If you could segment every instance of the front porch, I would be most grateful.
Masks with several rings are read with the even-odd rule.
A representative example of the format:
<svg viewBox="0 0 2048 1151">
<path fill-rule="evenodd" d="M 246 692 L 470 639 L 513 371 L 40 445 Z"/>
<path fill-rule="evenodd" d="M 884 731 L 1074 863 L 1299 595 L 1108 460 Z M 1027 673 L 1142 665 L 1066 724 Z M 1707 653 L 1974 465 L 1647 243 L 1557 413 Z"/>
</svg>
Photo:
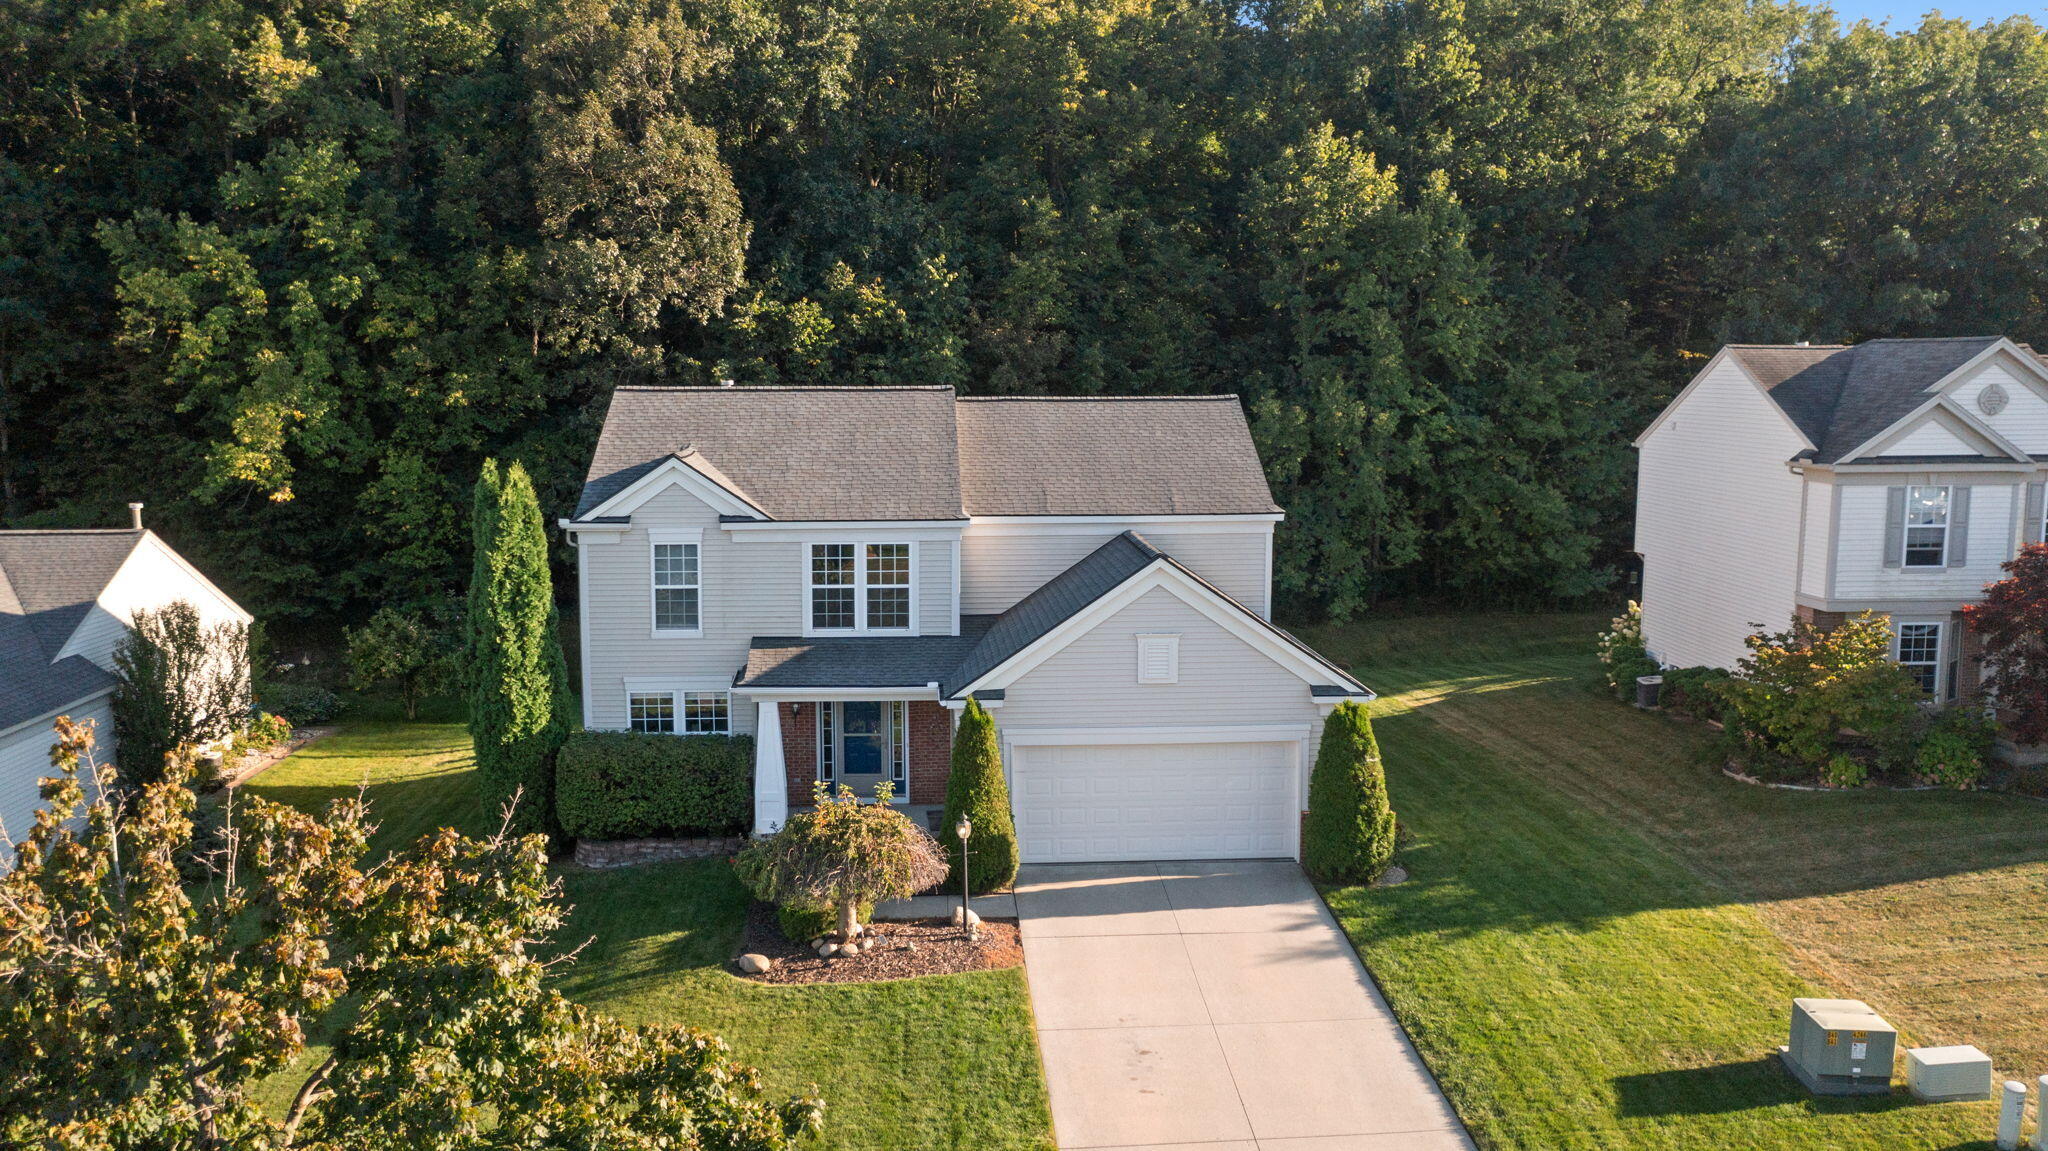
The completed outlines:
<svg viewBox="0 0 2048 1151">
<path fill-rule="evenodd" d="M 871 692 L 849 691 L 844 698 L 784 698 L 764 695 L 756 697 L 755 792 L 754 834 L 766 834 L 779 829 L 792 813 L 812 806 L 818 783 L 836 789 L 844 785 L 865 799 L 886 784 L 897 807 L 921 825 L 934 830 L 943 807 L 950 769 L 953 717 L 930 690 L 921 693 L 927 698 L 905 698 L 909 691 L 879 689 Z"/>
</svg>

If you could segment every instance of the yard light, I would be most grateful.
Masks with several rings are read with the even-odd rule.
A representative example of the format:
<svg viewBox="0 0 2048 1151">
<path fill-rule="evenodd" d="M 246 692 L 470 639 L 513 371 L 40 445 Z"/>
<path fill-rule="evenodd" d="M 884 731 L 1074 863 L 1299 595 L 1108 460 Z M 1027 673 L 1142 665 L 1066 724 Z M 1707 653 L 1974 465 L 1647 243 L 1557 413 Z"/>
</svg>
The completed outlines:
<svg viewBox="0 0 2048 1151">
<path fill-rule="evenodd" d="M 971 821 L 964 813 L 955 824 L 954 831 L 961 845 L 962 906 L 961 921 L 970 942 L 978 942 L 978 930 L 973 922 L 970 902 L 968 862 L 968 843 L 972 830 Z"/>
</svg>

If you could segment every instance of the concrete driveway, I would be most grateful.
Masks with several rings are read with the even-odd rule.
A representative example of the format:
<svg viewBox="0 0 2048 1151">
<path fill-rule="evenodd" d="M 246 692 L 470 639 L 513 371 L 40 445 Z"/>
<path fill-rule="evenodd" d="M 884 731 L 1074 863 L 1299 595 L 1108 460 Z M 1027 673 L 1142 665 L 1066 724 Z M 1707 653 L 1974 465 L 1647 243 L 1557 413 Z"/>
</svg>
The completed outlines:
<svg viewBox="0 0 2048 1151">
<path fill-rule="evenodd" d="M 1058 1143 L 1062 1149 L 1105 1148 L 1157 1151 L 1469 1151 L 1472 1144 L 1332 918 L 1297 866 L 1290 862 L 1200 862 L 1180 864 L 1037 865 L 1024 868 L 1016 884 L 1016 903 Z"/>
</svg>

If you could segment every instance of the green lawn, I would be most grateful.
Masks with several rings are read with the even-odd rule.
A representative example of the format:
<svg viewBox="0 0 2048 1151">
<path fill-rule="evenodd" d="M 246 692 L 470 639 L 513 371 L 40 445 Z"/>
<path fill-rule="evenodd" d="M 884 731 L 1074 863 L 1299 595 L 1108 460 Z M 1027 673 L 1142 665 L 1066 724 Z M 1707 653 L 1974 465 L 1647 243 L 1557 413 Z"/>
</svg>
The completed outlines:
<svg viewBox="0 0 2048 1151">
<path fill-rule="evenodd" d="M 1973 1042 L 1992 1052 L 2002 1073 L 2038 1075 L 2048 1058 L 2038 1021 L 2048 1017 L 2048 808 L 1992 795 L 1785 792 L 1746 787 L 1718 774 L 1703 729 L 1617 705 L 1596 690 L 1588 645 L 1600 617 L 1416 619 L 1310 633 L 1311 642 L 1351 664 L 1380 693 L 1378 731 L 1407 841 L 1400 858 L 1414 879 L 1398 889 L 1330 891 L 1331 903 L 1481 1144 L 1499 1148 L 1988 1148 L 1991 1105 L 1812 1100 L 1764 1058 L 1783 1039 L 1789 998 L 1804 993 L 1864 997 L 1917 1042 Z"/>
<path fill-rule="evenodd" d="M 688 1024 L 720 1034 L 779 1091 L 817 1090 L 827 1102 L 826 1148 L 1051 1148 L 1050 1120 L 1022 970 L 935 977 L 878 985 L 765 988 L 727 975 L 748 900 L 723 862 L 697 862 L 597 873 L 568 868 L 561 873 L 573 911 L 562 942 L 590 944 L 559 979 L 564 993 L 631 1022 Z M 413 723 L 374 713 L 349 717 L 340 733 L 294 755 L 246 786 L 251 793 L 311 809 L 365 785 L 384 850 L 442 825 L 487 830 L 494 821 L 476 800 L 466 728 L 444 713 Z"/>
</svg>

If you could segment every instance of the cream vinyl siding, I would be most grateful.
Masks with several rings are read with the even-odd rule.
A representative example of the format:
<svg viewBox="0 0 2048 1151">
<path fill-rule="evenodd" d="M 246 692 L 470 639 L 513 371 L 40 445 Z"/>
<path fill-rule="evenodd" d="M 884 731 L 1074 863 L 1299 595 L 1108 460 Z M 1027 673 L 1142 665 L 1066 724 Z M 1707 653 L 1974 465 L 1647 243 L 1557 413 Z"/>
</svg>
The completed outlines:
<svg viewBox="0 0 2048 1151">
<path fill-rule="evenodd" d="M 588 726 L 598 729 L 623 729 L 628 725 L 625 679 L 714 678 L 728 683 L 745 661 L 747 648 L 754 635 L 799 635 L 803 600 L 802 545 L 794 542 L 739 542 L 719 527 L 717 514 L 699 499 L 672 487 L 634 511 L 631 529 L 619 534 L 585 533 L 578 536 L 587 625 L 582 641 L 590 697 L 585 703 Z M 700 529 L 700 638 L 654 638 L 652 631 L 652 531 Z M 753 733 L 754 707 L 736 703 L 731 712 L 733 733 Z"/>
<path fill-rule="evenodd" d="M 1877 456 L 1976 456 L 1982 454 L 1978 444 L 1967 441 L 1932 419 L 1928 419 L 1883 449 Z"/>
<path fill-rule="evenodd" d="M 1976 599 L 1985 584 L 2001 578 L 2000 564 L 2011 557 L 2016 520 L 2015 487 L 2009 483 L 1971 484 L 1966 565 L 1933 569 L 1885 568 L 1887 486 L 1922 484 L 1952 477 L 1931 477 L 1921 473 L 1880 482 L 1842 485 L 1835 586 L 1831 597 L 1836 601 L 1938 599 L 1965 601 Z"/>
<path fill-rule="evenodd" d="M 1005 704 L 991 713 L 1002 730 L 1153 727 L 1222 727 L 1251 725 L 1308 724 L 1310 742 L 1304 760 L 1310 763 L 1322 723 L 1306 682 L 1244 643 L 1168 591 L 1156 588 L 1102 622 L 1007 687 Z M 1178 682 L 1171 684 L 1139 684 L 1137 677 L 1138 635 L 1178 633 Z"/>
<path fill-rule="evenodd" d="M 1836 486 L 1826 480 L 1809 475 L 1805 484 L 1802 556 L 1799 574 L 1799 594 L 1824 599 L 1828 595 L 1829 562 L 1832 545 L 1833 514 Z"/>
<path fill-rule="evenodd" d="M 969 526 L 962 537 L 962 611 L 968 614 L 1000 614 L 1124 530 L 1134 530 L 1151 543 L 1261 616 L 1270 614 L 1267 553 L 1272 524 L 1261 521 L 1238 530 L 1177 529 L 1140 523 L 1073 526 L 1073 531 L 1016 533 Z"/>
<path fill-rule="evenodd" d="M 113 671 L 113 655 L 137 609 L 158 610 L 180 599 L 192 603 L 207 626 L 227 622 L 249 622 L 251 616 L 209 584 L 154 535 L 144 535 L 54 658 L 79 655 Z"/>
<path fill-rule="evenodd" d="M 918 632 L 924 635 L 954 635 L 951 591 L 952 577 L 952 543 L 948 541 L 919 541 L 913 545 L 915 556 L 915 592 L 917 599 Z"/>
<path fill-rule="evenodd" d="M 39 779 L 54 773 L 48 758 L 53 741 L 52 719 L 33 722 L 0 738 L 0 815 L 9 843 L 22 841 L 33 825 L 34 814 L 42 805 L 39 793 Z M 96 757 L 102 764 L 110 762 L 115 751 L 110 696 L 101 696 L 96 700 L 59 712 L 79 721 L 96 720 Z M 13 850 L 0 851 L 0 872 L 8 869 L 14 861 Z"/>
<path fill-rule="evenodd" d="M 1754 622 L 1782 628 L 1792 615 L 1804 480 L 1786 465 L 1804 446 L 1803 439 L 1725 353 L 1713 364 L 1640 445 L 1636 542 L 1644 563 L 1642 602 L 1645 643 L 1652 655 L 1670 666 L 1732 666 L 1744 653 L 1743 640 Z"/>
<path fill-rule="evenodd" d="M 2039 385 L 2023 381 L 2020 376 L 2024 371 L 2001 356 L 1993 359 L 1953 388 L 1952 395 L 1959 406 L 2023 450 L 2035 454 L 2048 454 L 2048 403 L 2035 388 Z M 1977 404 L 1982 389 L 1994 383 L 1999 384 L 2007 394 L 2006 406 L 1997 415 L 1986 415 Z"/>
</svg>

